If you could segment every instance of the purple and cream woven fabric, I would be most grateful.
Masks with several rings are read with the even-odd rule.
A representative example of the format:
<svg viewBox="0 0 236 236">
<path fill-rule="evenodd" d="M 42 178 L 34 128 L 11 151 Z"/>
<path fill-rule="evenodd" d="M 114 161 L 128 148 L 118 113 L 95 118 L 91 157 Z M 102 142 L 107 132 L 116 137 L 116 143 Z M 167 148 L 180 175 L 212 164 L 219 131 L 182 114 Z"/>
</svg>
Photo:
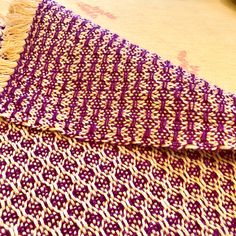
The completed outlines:
<svg viewBox="0 0 236 236">
<path fill-rule="evenodd" d="M 151 235 L 236 235 L 236 154 L 234 150 L 236 146 L 236 95 L 228 93 L 219 88 L 150 52 L 122 38 L 118 35 L 74 13 L 52 0 L 19 0 L 11 7 L 3 38 L 3 46 L 0 52 L 0 85 L 3 89 L 0 93 L 0 236 L 7 235 L 89 235 Z M 22 47 L 17 49 L 21 30 L 26 32 Z M 21 18 L 30 18 L 24 22 Z"/>
</svg>

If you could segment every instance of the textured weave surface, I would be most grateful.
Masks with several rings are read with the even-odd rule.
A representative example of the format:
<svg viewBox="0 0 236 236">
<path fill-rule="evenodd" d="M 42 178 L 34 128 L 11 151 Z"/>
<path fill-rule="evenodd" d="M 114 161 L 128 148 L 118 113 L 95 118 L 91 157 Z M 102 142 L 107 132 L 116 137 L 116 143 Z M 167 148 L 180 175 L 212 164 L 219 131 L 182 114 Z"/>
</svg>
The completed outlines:
<svg viewBox="0 0 236 236">
<path fill-rule="evenodd" d="M 16 67 L 0 97 L 0 161 L 1 165 L 0 188 L 0 224 L 5 235 L 172 235 L 236 235 L 235 174 L 236 169 L 234 148 L 236 144 L 235 130 L 236 114 L 236 97 L 204 81 L 163 59 L 155 53 L 151 53 L 88 20 L 81 18 L 53 1 L 43 0 L 38 7 Z M 3 57 L 10 60 L 3 52 Z"/>
<path fill-rule="evenodd" d="M 189 74 L 180 67 L 176 67 L 168 61 L 161 60 L 158 55 L 150 53 L 91 22 L 75 15 L 70 11 L 64 9 L 53 2 L 44 1 L 39 7 L 26 42 L 25 48 L 14 74 L 5 90 L 0 96 L 0 111 L 10 117 L 12 121 L 24 122 L 34 126 L 46 128 L 54 128 L 70 135 L 76 135 L 83 140 L 108 141 L 119 143 L 139 143 L 158 146 L 168 146 L 179 148 L 189 144 L 208 149 L 216 148 L 222 145 L 233 148 L 236 143 L 235 125 L 236 117 L 236 96 L 229 94 L 225 94 L 220 88 L 212 87 L 205 81 L 196 78 L 193 74 Z"/>
<path fill-rule="evenodd" d="M 18 126 L 2 121 L 0 125 L 0 165 L 1 169 L 0 190 L 1 207 L 0 211 L 2 227 L 23 235 L 49 235 L 87 235 L 175 235 L 215 235 L 235 235 L 235 154 L 230 151 L 212 152 L 190 150 L 174 152 L 167 149 L 147 148 L 142 148 L 136 145 L 125 146 L 114 146 L 107 144 L 84 143 L 64 136 L 57 132 L 40 132 L 36 130 Z"/>
<path fill-rule="evenodd" d="M 38 9 L 18 65 L 5 90 L 0 96 L 0 110 L 5 116 L 10 117 L 12 121 L 19 122 L 41 128 L 55 128 L 68 135 L 75 135 L 83 140 L 106 141 L 125 144 L 130 143 L 159 146 L 169 146 L 175 148 L 180 148 L 188 144 L 207 149 L 214 149 L 220 146 L 234 147 L 236 143 L 235 122 L 236 96 L 229 94 L 225 94 L 220 88 L 212 87 L 206 82 L 162 59 L 157 55 L 149 52 L 90 22 L 75 15 L 70 11 L 64 9 L 53 2 L 42 1 Z"/>
</svg>

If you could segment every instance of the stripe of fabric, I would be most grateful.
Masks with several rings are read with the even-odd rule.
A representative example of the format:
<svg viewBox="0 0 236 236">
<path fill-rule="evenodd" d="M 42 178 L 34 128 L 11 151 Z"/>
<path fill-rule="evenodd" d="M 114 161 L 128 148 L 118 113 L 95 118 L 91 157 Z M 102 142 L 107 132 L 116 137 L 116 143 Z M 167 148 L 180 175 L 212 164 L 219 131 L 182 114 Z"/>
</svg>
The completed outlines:
<svg viewBox="0 0 236 236">
<path fill-rule="evenodd" d="M 84 141 L 108 142 L 119 145 L 138 144 L 145 146 L 168 147 L 175 149 L 183 148 L 188 146 L 208 150 L 220 148 L 232 148 L 236 145 L 235 118 L 235 95 L 226 93 L 219 88 L 173 64 L 169 61 L 134 44 L 90 21 L 82 18 L 53 1 L 44 0 L 39 5 L 17 66 L 6 87 L 0 95 L 0 115 L 6 117 L 11 121 L 41 129 L 57 130 L 71 137 L 76 137 Z"/>
</svg>

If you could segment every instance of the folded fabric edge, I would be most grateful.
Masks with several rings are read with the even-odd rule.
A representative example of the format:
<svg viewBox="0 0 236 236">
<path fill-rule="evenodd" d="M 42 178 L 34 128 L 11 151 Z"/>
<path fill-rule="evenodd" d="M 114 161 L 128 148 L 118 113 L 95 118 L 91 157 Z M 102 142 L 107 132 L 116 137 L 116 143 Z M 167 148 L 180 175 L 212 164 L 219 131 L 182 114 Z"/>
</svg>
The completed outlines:
<svg viewBox="0 0 236 236">
<path fill-rule="evenodd" d="M 6 16 L 4 20 L 5 24 L 5 29 L 4 29 L 2 38 L 3 40 L 2 46 L 0 50 L 0 93 L 6 85 L 17 64 L 17 62 L 20 57 L 20 53 L 23 51 L 27 34 L 29 30 L 38 5 L 40 1 L 38 0 L 13 0 L 10 5 L 8 10 L 8 14 Z M 4 16 L 0 16 L 2 18 Z"/>
</svg>

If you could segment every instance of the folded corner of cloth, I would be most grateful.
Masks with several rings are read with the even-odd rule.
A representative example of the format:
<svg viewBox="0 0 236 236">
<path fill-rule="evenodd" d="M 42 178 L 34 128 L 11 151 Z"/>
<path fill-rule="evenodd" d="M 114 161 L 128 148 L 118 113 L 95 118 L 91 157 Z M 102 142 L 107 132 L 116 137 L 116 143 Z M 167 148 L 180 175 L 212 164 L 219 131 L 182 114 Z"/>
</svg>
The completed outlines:
<svg viewBox="0 0 236 236">
<path fill-rule="evenodd" d="M 154 53 L 144 49 L 133 43 L 62 6 L 53 0 L 13 0 L 4 23 L 0 55 L 0 235 L 236 235 L 236 197 L 235 193 L 236 179 L 235 147 L 236 143 L 236 95 L 226 92 Z"/>
</svg>

